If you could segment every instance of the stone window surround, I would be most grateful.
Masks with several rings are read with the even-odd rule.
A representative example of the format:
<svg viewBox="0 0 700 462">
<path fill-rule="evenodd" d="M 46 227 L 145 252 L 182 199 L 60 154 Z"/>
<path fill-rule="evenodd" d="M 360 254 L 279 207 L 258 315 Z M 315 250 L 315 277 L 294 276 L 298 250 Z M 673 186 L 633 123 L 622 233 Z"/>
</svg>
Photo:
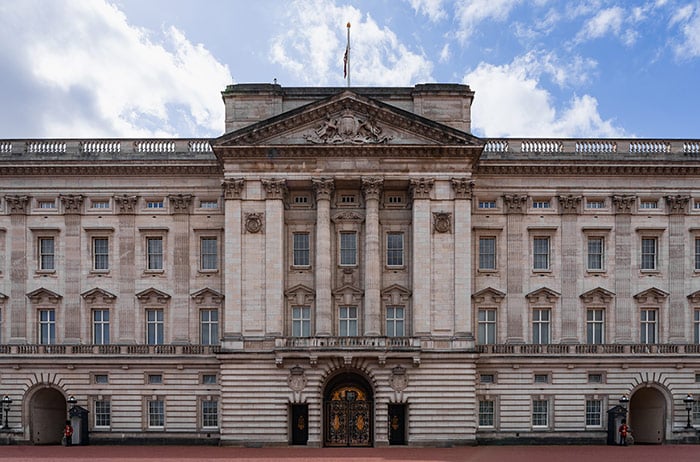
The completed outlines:
<svg viewBox="0 0 700 462">
<path fill-rule="evenodd" d="M 149 277 L 156 275 L 162 275 L 167 271 L 169 260 L 169 250 L 170 246 L 168 240 L 168 236 L 169 228 L 163 227 L 139 227 L 138 229 L 140 236 L 140 244 L 141 248 L 137 255 L 135 263 L 137 268 L 143 268 L 143 277 Z M 162 269 L 148 269 L 148 238 L 162 238 Z"/>
<path fill-rule="evenodd" d="M 582 227 L 582 248 L 583 250 L 581 259 L 584 266 L 584 274 L 591 276 L 592 275 L 598 275 L 607 273 L 611 255 L 610 254 L 611 247 L 610 234 L 612 227 Z M 602 238 L 603 242 L 602 255 L 602 269 L 590 269 L 588 263 L 588 242 L 590 238 Z"/>
<path fill-rule="evenodd" d="M 165 431 L 167 428 L 167 396 L 160 394 L 155 394 L 142 397 L 142 414 L 143 418 L 142 427 L 142 431 Z M 163 417 L 163 426 L 151 426 L 150 424 L 149 403 L 152 401 L 162 401 Z"/>
<path fill-rule="evenodd" d="M 482 394 L 478 394 L 476 399 L 477 411 L 475 414 L 476 419 L 476 423 L 477 429 L 487 429 L 490 431 L 498 431 L 500 422 L 499 415 L 500 397 L 498 395 Z M 493 426 L 479 426 L 480 405 L 479 403 L 483 401 L 489 401 L 493 403 Z"/>
<path fill-rule="evenodd" d="M 557 257 L 554 250 L 558 247 L 557 238 L 558 227 L 550 227 L 528 226 L 529 267 L 531 272 L 535 274 L 557 274 L 558 270 Z M 535 269 L 534 252 L 534 240 L 538 238 L 549 238 L 549 247 L 548 268 L 544 269 Z"/>
<path fill-rule="evenodd" d="M 636 252 L 632 251 L 633 259 L 632 269 L 636 267 L 639 272 L 643 274 L 657 274 L 661 273 L 664 266 L 665 260 L 663 257 L 667 249 L 665 241 L 662 237 L 666 231 L 666 228 L 636 227 L 635 231 L 637 235 Z M 655 267 L 652 269 L 642 269 L 642 243 L 643 239 L 650 239 L 652 238 L 656 240 L 656 244 Z M 636 255 L 636 262 L 634 259 Z"/>
<path fill-rule="evenodd" d="M 208 431 L 218 431 L 221 425 L 221 398 L 217 395 L 206 395 L 202 396 L 198 396 L 197 401 L 197 421 L 200 429 Z M 217 404 L 217 426 L 205 426 L 204 422 L 203 403 L 213 401 L 215 400 Z"/>
</svg>

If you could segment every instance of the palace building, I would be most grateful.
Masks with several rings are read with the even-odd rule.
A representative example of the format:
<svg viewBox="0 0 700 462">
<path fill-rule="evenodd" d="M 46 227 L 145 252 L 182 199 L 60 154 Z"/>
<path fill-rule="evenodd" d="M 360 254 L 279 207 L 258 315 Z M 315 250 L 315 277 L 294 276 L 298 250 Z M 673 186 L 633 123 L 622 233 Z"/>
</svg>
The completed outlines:
<svg viewBox="0 0 700 462">
<path fill-rule="evenodd" d="M 470 108 L 475 94 L 466 84 L 422 84 L 407 88 L 287 88 L 274 84 L 237 84 L 222 91 L 226 112 L 225 134 L 215 139 L 0 139 L 0 397 L 4 397 L 0 443 L 57 444 L 68 414 L 75 424 L 78 442 L 166 442 L 238 445 L 382 446 L 390 445 L 437 446 L 502 442 L 606 442 L 625 415 L 637 443 L 698 442 L 700 374 L 700 140 L 624 139 L 488 139 L 472 136 Z"/>
</svg>

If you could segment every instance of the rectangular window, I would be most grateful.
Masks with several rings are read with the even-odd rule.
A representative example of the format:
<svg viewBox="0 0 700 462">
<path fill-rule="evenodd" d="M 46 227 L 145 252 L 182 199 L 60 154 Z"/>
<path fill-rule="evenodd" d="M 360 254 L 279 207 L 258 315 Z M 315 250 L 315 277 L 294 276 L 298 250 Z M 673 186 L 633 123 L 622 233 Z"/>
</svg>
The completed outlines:
<svg viewBox="0 0 700 462">
<path fill-rule="evenodd" d="M 163 382 L 163 378 L 162 374 L 148 374 L 147 378 L 148 384 L 162 384 Z"/>
<path fill-rule="evenodd" d="M 604 315 L 605 313 L 603 309 L 588 309 L 587 312 L 586 328 L 587 340 L 587 344 L 604 344 Z"/>
<path fill-rule="evenodd" d="M 403 203 L 403 196 L 397 195 L 389 195 L 387 198 L 387 203 L 391 205 L 399 205 Z"/>
<path fill-rule="evenodd" d="M 587 260 L 588 264 L 587 269 L 595 271 L 604 269 L 604 238 L 600 237 L 588 237 L 588 256 Z"/>
<path fill-rule="evenodd" d="M 111 423 L 111 404 L 110 400 L 106 399 L 96 400 L 94 403 L 94 414 L 95 422 L 94 420 L 95 427 L 109 427 Z"/>
<path fill-rule="evenodd" d="M 493 374 L 480 374 L 479 381 L 482 384 L 488 384 L 495 383 L 495 375 Z"/>
<path fill-rule="evenodd" d="M 148 400 L 148 428 L 164 428 L 165 416 L 164 401 L 161 399 L 154 400 Z"/>
<path fill-rule="evenodd" d="M 645 344 L 653 344 L 657 343 L 657 309 L 642 309 L 640 312 L 640 343 Z"/>
<path fill-rule="evenodd" d="M 550 344 L 550 309 L 533 309 L 533 321 L 532 325 L 533 329 L 532 343 L 536 344 Z"/>
<path fill-rule="evenodd" d="M 39 311 L 39 343 L 44 345 L 55 344 L 56 342 L 56 333 L 55 310 L 51 309 L 43 309 Z"/>
<path fill-rule="evenodd" d="M 694 343 L 699 344 L 700 344 L 700 309 L 695 309 L 694 312 L 694 321 L 693 325 L 694 337 Z"/>
<path fill-rule="evenodd" d="M 305 205 L 309 203 L 309 197 L 305 195 L 296 195 L 298 196 L 294 196 L 294 204 L 301 205 Z"/>
<path fill-rule="evenodd" d="M 479 270 L 496 270 L 496 237 L 479 237 Z"/>
<path fill-rule="evenodd" d="M 535 374 L 534 377 L 534 383 L 543 384 L 549 383 L 549 375 L 547 374 Z"/>
<path fill-rule="evenodd" d="M 592 374 L 588 374 L 588 383 L 603 383 L 603 375 L 600 373 L 590 373 Z"/>
<path fill-rule="evenodd" d="M 534 200 L 531 206 L 535 209 L 546 209 L 550 208 L 550 201 L 546 200 Z"/>
<path fill-rule="evenodd" d="M 219 328 L 219 311 L 216 309 L 204 309 L 200 311 L 200 341 L 202 345 L 217 345 L 219 342 L 219 336 L 218 332 Z"/>
<path fill-rule="evenodd" d="M 39 249 L 39 269 L 47 271 L 55 270 L 55 243 L 53 237 L 43 237 L 38 239 Z"/>
<path fill-rule="evenodd" d="M 148 237 L 147 240 L 147 270 L 163 270 L 163 241 L 162 237 Z"/>
<path fill-rule="evenodd" d="M 695 250 L 694 267 L 696 271 L 700 271 L 700 238 L 696 238 L 695 241 Z"/>
<path fill-rule="evenodd" d="M 202 237 L 200 240 L 200 267 L 202 271 L 212 271 L 218 269 L 218 239 L 215 237 Z"/>
<path fill-rule="evenodd" d="M 215 374 L 204 374 L 203 373 L 201 383 L 207 385 L 216 385 L 217 383 L 217 375 Z"/>
<path fill-rule="evenodd" d="M 657 267 L 657 238 L 642 238 L 641 261 L 641 270 L 655 270 Z"/>
<path fill-rule="evenodd" d="M 214 200 L 201 200 L 200 203 L 200 208 L 205 209 L 218 209 L 218 201 Z"/>
<path fill-rule="evenodd" d="M 658 201 L 654 200 L 642 200 L 640 203 L 640 209 L 657 209 L 658 207 Z"/>
<path fill-rule="evenodd" d="M 387 306 L 386 311 L 386 335 L 389 337 L 403 337 L 405 334 L 404 326 L 405 316 L 404 306 Z"/>
<path fill-rule="evenodd" d="M 43 209 L 56 209 L 55 200 L 41 200 L 39 201 L 38 202 L 38 208 Z"/>
<path fill-rule="evenodd" d="M 93 311 L 93 344 L 100 345 L 105 345 L 110 343 L 110 321 L 109 310 L 98 309 Z"/>
<path fill-rule="evenodd" d="M 585 417 L 586 421 L 586 426 L 598 427 L 602 427 L 602 400 L 598 399 L 586 399 L 586 413 Z"/>
<path fill-rule="evenodd" d="M 295 337 L 310 337 L 310 326 L 311 322 L 310 317 L 310 306 L 294 306 L 292 309 L 292 335 Z"/>
<path fill-rule="evenodd" d="M 146 207 L 149 209 L 164 209 L 164 201 L 162 200 L 150 200 L 146 202 Z"/>
<path fill-rule="evenodd" d="M 404 266 L 404 233 L 387 233 L 387 245 L 386 262 L 387 266 Z"/>
<path fill-rule="evenodd" d="M 550 266 L 550 237 L 535 237 L 533 240 L 533 270 L 549 270 Z"/>
<path fill-rule="evenodd" d="M 341 194 L 340 199 L 341 204 L 352 204 L 356 203 L 356 196 L 354 195 L 342 195 Z"/>
<path fill-rule="evenodd" d="M 104 271 L 109 269 L 109 242 L 108 238 L 100 237 L 96 237 L 92 239 L 93 247 L 93 270 L 100 271 Z"/>
<path fill-rule="evenodd" d="M 163 310 L 159 309 L 147 309 L 146 314 L 147 321 L 146 342 L 149 345 L 158 345 L 164 343 L 164 333 Z"/>
<path fill-rule="evenodd" d="M 544 427 L 548 426 L 548 400 L 533 400 L 532 405 L 532 425 L 535 427 Z"/>
<path fill-rule="evenodd" d="M 357 307 L 353 306 L 341 306 L 339 309 L 339 336 L 358 336 L 358 322 Z"/>
<path fill-rule="evenodd" d="M 94 377 L 94 383 L 97 384 L 105 384 L 109 383 L 109 379 L 107 374 L 95 374 Z"/>
<path fill-rule="evenodd" d="M 345 266 L 353 266 L 357 264 L 357 234 L 354 232 L 340 232 L 340 265 Z"/>
<path fill-rule="evenodd" d="M 691 421 L 692 425 L 696 425 L 694 426 L 700 425 L 700 401 L 696 400 L 694 401 L 691 416 Z"/>
<path fill-rule="evenodd" d="M 494 427 L 495 408 L 495 404 L 493 400 L 479 400 L 479 414 L 478 418 L 479 420 L 478 425 L 481 427 Z"/>
<path fill-rule="evenodd" d="M 96 209 L 108 209 L 110 204 L 109 200 L 92 200 L 91 203 L 91 208 Z"/>
<path fill-rule="evenodd" d="M 310 266 L 310 237 L 309 233 L 293 233 L 293 266 Z"/>
<path fill-rule="evenodd" d="M 482 200 L 478 202 L 478 208 L 481 209 L 495 209 L 496 207 L 496 201 L 494 200 Z"/>
<path fill-rule="evenodd" d="M 496 344 L 496 309 L 478 309 L 477 343 L 482 345 L 487 344 Z"/>
<path fill-rule="evenodd" d="M 218 399 L 209 399 L 201 401 L 202 407 L 201 406 L 202 418 L 202 427 L 213 428 L 218 427 Z"/>
<path fill-rule="evenodd" d="M 603 209 L 605 206 L 605 201 L 603 200 L 591 199 L 593 200 L 587 200 L 586 203 L 586 208 L 589 209 Z"/>
</svg>

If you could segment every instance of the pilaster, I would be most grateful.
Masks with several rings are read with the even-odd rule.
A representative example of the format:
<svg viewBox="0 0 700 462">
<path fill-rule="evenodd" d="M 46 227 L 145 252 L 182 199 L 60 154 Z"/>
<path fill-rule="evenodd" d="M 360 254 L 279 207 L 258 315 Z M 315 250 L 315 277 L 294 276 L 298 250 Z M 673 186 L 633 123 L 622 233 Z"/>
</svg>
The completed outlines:
<svg viewBox="0 0 700 462">
<path fill-rule="evenodd" d="M 284 330 L 284 251 L 285 247 L 284 226 L 284 199 L 287 194 L 286 179 L 262 179 L 262 184 L 265 191 L 265 223 L 266 227 L 265 244 L 265 255 L 266 335 L 281 336 Z"/>
<path fill-rule="evenodd" d="M 685 225 L 685 218 L 690 200 L 690 196 L 675 195 L 665 197 L 669 213 L 669 263 L 668 267 L 669 279 L 669 302 L 668 318 L 669 334 L 668 343 L 687 343 L 687 337 L 685 333 L 687 325 L 692 325 L 692 321 L 689 316 L 689 312 L 686 308 L 685 286 L 686 278 L 686 258 L 684 241 Z"/>
<path fill-rule="evenodd" d="M 190 240 L 189 236 L 191 207 L 193 202 L 193 197 L 189 194 L 178 194 L 168 196 L 169 203 L 173 221 L 173 227 L 172 231 L 174 247 L 172 252 L 173 258 L 173 270 L 174 280 L 173 293 L 169 307 L 172 330 L 172 343 L 183 344 L 191 342 L 188 331 L 190 310 L 189 306 L 191 298 L 188 290 L 191 270 L 189 257 L 190 253 Z"/>
<path fill-rule="evenodd" d="M 580 246 L 578 240 L 569 237 L 577 235 L 577 218 L 580 211 L 582 196 L 567 195 L 558 197 L 561 216 L 561 256 L 562 260 L 561 285 L 562 290 L 561 299 L 561 343 L 578 343 L 578 325 L 581 318 L 579 309 L 578 292 L 579 270 L 578 263 L 580 259 Z"/>
<path fill-rule="evenodd" d="M 364 194 L 366 207 L 365 228 L 365 275 L 364 288 L 365 292 L 364 309 L 364 336 L 379 336 L 381 332 L 381 267 L 379 225 L 379 203 L 383 182 L 382 178 L 368 177 L 362 179 L 362 190 Z"/>
<path fill-rule="evenodd" d="M 410 193 L 412 198 L 413 248 L 412 270 L 413 280 L 413 331 L 415 336 L 426 336 L 431 334 L 432 280 L 432 219 L 430 203 L 430 196 L 434 183 L 433 179 L 420 178 L 410 180 Z"/>
<path fill-rule="evenodd" d="M 65 251 L 65 289 L 63 301 L 63 324 L 64 328 L 63 343 L 70 344 L 80 344 L 80 322 L 81 316 L 80 277 L 81 255 L 80 241 L 81 227 L 81 212 L 83 200 L 83 195 L 60 195 L 64 211 L 65 231 L 64 247 Z"/>
<path fill-rule="evenodd" d="M 504 207 L 507 215 L 507 228 L 506 233 L 508 261 L 517 264 L 509 264 L 506 272 L 507 282 L 506 312 L 507 320 L 506 343 L 525 343 L 524 328 L 524 323 L 528 320 L 524 300 L 524 282 L 525 272 L 530 270 L 531 264 L 528 259 L 528 242 L 523 227 L 523 216 L 526 210 L 527 195 L 509 194 L 503 196 Z"/>
<path fill-rule="evenodd" d="M 635 195 L 616 195 L 611 198 L 615 215 L 615 308 L 613 315 L 615 337 L 614 343 L 633 343 L 632 334 L 632 303 L 631 284 L 632 272 L 631 263 L 632 247 L 634 242 L 631 224 L 631 214 L 637 199 Z"/>
<path fill-rule="evenodd" d="M 327 178 L 313 178 L 312 183 L 316 198 L 316 207 L 317 211 L 316 226 L 315 267 L 316 311 L 316 336 L 330 336 L 332 332 L 332 308 L 333 310 L 331 287 L 332 276 L 331 267 L 331 236 L 330 203 L 331 195 L 334 189 L 334 180 Z"/>
<path fill-rule="evenodd" d="M 135 260 L 136 237 L 135 218 L 136 205 L 139 197 L 131 195 L 119 195 L 114 197 L 116 211 L 119 216 L 118 221 L 118 248 L 119 268 L 118 281 L 120 294 L 127 294 L 127 296 L 121 296 L 115 305 L 114 322 L 118 329 L 113 336 L 121 343 L 132 344 L 137 342 L 136 323 L 136 316 L 144 316 L 137 312 L 136 298 L 132 295 L 136 293 L 135 286 L 136 275 Z M 142 339 L 141 334 L 137 338 Z"/>
<path fill-rule="evenodd" d="M 10 259 L 10 284 L 9 319 L 3 320 L 10 323 L 10 343 L 27 343 L 27 300 L 26 296 L 27 288 L 28 264 L 26 251 L 27 247 L 26 208 L 29 201 L 29 197 L 13 195 L 4 197 L 10 214 L 9 247 L 8 251 Z"/>
<path fill-rule="evenodd" d="M 474 338 L 473 324 L 473 316 L 471 311 L 472 281 L 472 258 L 471 205 L 474 183 L 467 178 L 453 178 L 451 181 L 454 192 L 455 201 L 454 206 L 454 260 L 455 264 L 454 275 L 454 296 L 455 314 L 454 327 L 455 335 Z"/>
<path fill-rule="evenodd" d="M 245 180 L 241 178 L 228 178 L 223 181 L 222 186 L 224 194 L 225 207 L 224 255 L 224 293 L 223 328 L 223 346 L 230 348 L 243 348 L 241 339 L 242 333 L 242 217 L 242 206 L 241 201 L 245 186 Z"/>
</svg>

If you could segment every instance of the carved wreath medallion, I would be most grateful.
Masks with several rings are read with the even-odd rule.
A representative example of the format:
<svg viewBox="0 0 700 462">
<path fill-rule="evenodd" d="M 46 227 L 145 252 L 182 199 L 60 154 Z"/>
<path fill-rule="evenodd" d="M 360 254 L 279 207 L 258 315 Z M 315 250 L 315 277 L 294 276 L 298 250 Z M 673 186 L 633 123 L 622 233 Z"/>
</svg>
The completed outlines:
<svg viewBox="0 0 700 462">
<path fill-rule="evenodd" d="M 264 214 L 262 213 L 247 213 L 245 217 L 245 226 L 246 230 L 250 233 L 257 233 L 262 232 L 264 223 L 263 224 Z"/>
<path fill-rule="evenodd" d="M 288 378 L 288 385 L 293 391 L 298 392 L 302 391 L 305 388 L 307 381 L 304 370 L 300 366 L 296 366 L 291 368 L 289 377 Z"/>
<path fill-rule="evenodd" d="M 406 369 L 401 366 L 397 366 L 392 369 L 392 374 L 389 381 L 389 384 L 392 389 L 398 392 L 403 391 L 407 387 L 408 383 L 408 378 L 406 373 Z"/>
<path fill-rule="evenodd" d="M 451 232 L 451 213 L 445 212 L 433 212 L 434 231 L 437 233 L 447 233 Z"/>
</svg>

